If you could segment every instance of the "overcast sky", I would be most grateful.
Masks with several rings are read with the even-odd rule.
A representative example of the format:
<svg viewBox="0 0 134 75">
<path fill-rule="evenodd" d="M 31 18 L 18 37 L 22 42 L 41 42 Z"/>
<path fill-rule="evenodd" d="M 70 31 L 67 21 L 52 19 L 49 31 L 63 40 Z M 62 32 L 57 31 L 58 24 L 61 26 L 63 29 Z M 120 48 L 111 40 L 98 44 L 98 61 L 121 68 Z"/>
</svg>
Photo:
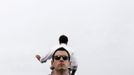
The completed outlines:
<svg viewBox="0 0 134 75">
<path fill-rule="evenodd" d="M 134 75 L 134 0 L 1 0 L 0 3 L 0 75 L 47 75 L 52 71 L 49 69 L 50 65 L 50 61 L 44 64 L 39 63 L 35 58 L 36 54 L 44 55 L 54 46 L 58 44 L 58 37 L 63 34 L 67 35 L 69 38 L 69 44 L 74 50 L 76 54 L 78 61 L 79 67 L 76 75 L 84 75 L 82 74 L 91 75 Z"/>
</svg>

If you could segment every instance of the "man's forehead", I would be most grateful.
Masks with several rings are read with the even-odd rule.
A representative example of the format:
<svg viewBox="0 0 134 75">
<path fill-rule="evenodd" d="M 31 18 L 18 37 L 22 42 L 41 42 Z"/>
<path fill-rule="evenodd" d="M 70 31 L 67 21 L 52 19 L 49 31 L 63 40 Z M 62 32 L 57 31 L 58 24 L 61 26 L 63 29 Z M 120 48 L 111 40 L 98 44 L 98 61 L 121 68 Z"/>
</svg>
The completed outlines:
<svg viewBox="0 0 134 75">
<path fill-rule="evenodd" d="M 65 51 L 58 51 L 54 54 L 57 55 L 64 55 L 68 56 L 67 52 Z"/>
</svg>

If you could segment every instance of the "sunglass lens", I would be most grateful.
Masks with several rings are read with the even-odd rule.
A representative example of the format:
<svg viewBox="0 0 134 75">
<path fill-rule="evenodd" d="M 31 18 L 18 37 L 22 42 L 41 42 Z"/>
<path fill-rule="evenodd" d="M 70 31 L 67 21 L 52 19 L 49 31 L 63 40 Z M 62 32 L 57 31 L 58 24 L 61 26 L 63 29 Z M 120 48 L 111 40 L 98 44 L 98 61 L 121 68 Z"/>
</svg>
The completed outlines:
<svg viewBox="0 0 134 75">
<path fill-rule="evenodd" d="M 54 60 L 60 60 L 60 57 L 58 56 L 53 57 L 56 59 Z"/>
<path fill-rule="evenodd" d="M 62 60 L 68 60 L 68 57 L 66 56 L 61 57 L 64 59 Z"/>
</svg>

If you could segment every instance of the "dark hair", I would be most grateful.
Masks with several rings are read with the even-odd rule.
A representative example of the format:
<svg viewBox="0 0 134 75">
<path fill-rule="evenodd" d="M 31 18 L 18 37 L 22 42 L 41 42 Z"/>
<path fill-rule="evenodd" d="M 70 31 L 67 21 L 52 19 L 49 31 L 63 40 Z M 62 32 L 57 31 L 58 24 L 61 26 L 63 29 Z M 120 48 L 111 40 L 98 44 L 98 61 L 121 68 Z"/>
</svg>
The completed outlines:
<svg viewBox="0 0 134 75">
<path fill-rule="evenodd" d="M 61 35 L 59 38 L 59 43 L 61 44 L 62 43 L 67 44 L 68 42 L 68 37 L 64 35 Z"/>
<path fill-rule="evenodd" d="M 68 54 L 69 60 L 70 62 L 70 54 L 65 48 L 61 47 L 57 49 L 56 49 L 53 54 L 52 57 L 53 62 L 54 60 L 54 56 L 57 51 L 64 51 Z"/>
</svg>

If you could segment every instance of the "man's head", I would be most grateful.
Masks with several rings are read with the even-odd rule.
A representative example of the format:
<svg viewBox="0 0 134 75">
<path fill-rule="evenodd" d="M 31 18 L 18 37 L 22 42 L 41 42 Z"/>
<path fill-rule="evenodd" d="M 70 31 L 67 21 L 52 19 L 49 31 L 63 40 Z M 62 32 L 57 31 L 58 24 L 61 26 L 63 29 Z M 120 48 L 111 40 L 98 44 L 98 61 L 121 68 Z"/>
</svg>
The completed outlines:
<svg viewBox="0 0 134 75">
<path fill-rule="evenodd" d="M 52 58 L 52 62 L 51 63 L 55 70 L 58 71 L 64 71 L 69 69 L 71 64 L 70 59 L 70 54 L 69 53 L 65 48 L 61 47 L 59 48 L 53 53 Z"/>
</svg>

